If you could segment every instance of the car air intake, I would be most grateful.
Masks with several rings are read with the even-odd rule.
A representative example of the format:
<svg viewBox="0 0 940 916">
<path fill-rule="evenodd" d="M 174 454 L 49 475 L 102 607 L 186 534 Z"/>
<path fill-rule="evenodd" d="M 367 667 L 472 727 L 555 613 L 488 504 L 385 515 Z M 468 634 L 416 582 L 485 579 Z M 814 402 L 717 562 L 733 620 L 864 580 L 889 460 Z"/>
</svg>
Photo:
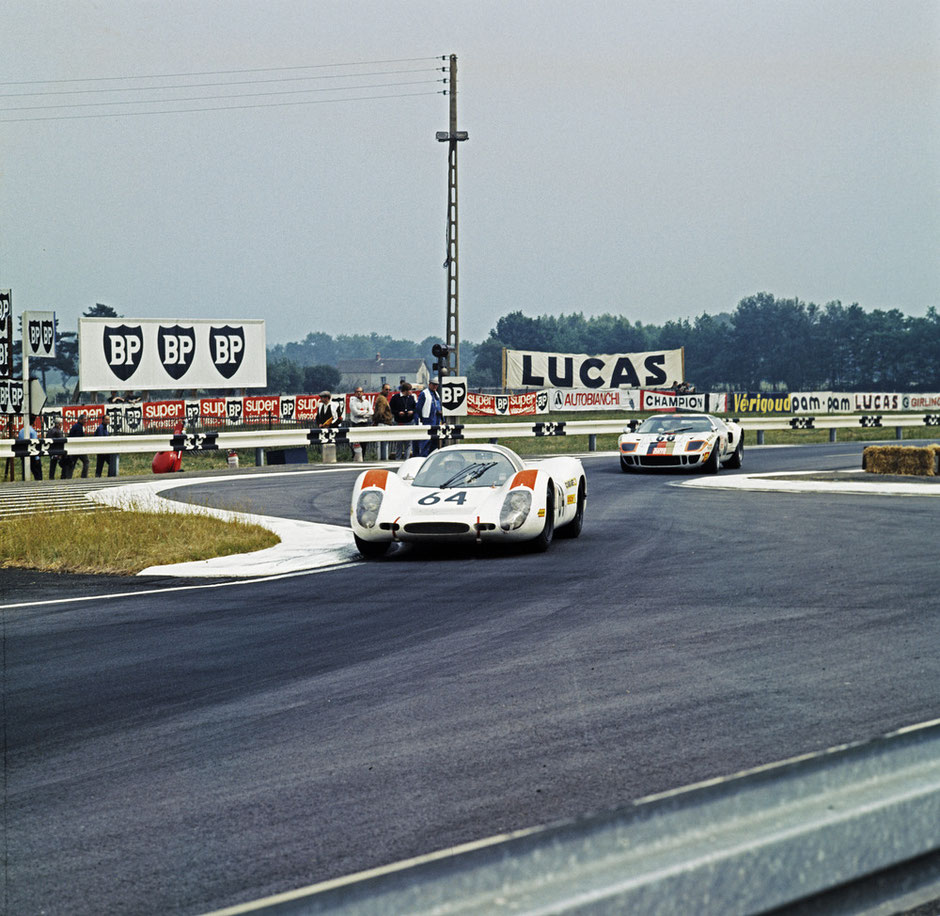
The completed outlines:
<svg viewBox="0 0 940 916">
<path fill-rule="evenodd" d="M 455 522 L 415 522 L 404 525 L 403 529 L 405 533 L 424 534 L 432 534 L 451 535 L 466 534 L 470 532 L 470 527 L 468 524 Z"/>
</svg>

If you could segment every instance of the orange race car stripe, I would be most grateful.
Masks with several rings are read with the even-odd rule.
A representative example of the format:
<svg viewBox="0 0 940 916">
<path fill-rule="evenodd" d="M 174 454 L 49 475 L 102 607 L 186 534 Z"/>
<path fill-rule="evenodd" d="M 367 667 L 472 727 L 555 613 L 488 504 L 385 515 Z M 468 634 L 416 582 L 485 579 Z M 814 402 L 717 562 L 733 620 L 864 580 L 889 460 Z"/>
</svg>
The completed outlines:
<svg viewBox="0 0 940 916">
<path fill-rule="evenodd" d="M 534 490 L 536 478 L 538 473 L 537 469 L 530 469 L 517 472 L 511 485 L 510 489 L 523 486 Z"/>
<path fill-rule="evenodd" d="M 376 487 L 384 490 L 386 485 L 388 472 L 388 469 L 372 469 L 366 472 L 361 488 L 372 487 Z"/>
</svg>

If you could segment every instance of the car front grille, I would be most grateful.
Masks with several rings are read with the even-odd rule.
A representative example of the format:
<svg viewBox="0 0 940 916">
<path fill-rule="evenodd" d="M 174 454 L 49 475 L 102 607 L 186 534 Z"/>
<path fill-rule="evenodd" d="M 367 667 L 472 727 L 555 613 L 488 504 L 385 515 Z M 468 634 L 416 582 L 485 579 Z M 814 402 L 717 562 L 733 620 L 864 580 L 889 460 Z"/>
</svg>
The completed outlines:
<svg viewBox="0 0 940 916">
<path fill-rule="evenodd" d="M 672 455 L 644 455 L 637 456 L 641 466 L 652 467 L 678 466 L 685 463 L 680 456 Z"/>
<path fill-rule="evenodd" d="M 457 535 L 470 533 L 470 527 L 468 524 L 456 522 L 413 522 L 404 525 L 403 529 L 405 533 L 418 534 L 424 534 Z"/>
</svg>

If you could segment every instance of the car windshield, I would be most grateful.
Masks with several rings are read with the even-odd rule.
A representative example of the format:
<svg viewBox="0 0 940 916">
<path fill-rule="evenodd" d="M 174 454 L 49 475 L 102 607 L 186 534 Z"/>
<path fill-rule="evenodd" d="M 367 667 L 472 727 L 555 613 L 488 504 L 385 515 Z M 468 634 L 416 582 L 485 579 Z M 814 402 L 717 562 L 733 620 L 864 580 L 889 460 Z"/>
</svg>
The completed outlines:
<svg viewBox="0 0 940 916">
<path fill-rule="evenodd" d="M 712 423 L 707 417 L 699 416 L 654 416 L 646 419 L 638 427 L 636 432 L 641 433 L 666 434 L 674 434 L 682 432 L 710 432 L 713 428 Z"/>
<path fill-rule="evenodd" d="M 482 487 L 499 486 L 506 482 L 516 469 L 506 456 L 498 452 L 470 449 L 435 451 L 421 466 L 414 478 L 413 486 L 441 488 L 454 487 Z"/>
</svg>

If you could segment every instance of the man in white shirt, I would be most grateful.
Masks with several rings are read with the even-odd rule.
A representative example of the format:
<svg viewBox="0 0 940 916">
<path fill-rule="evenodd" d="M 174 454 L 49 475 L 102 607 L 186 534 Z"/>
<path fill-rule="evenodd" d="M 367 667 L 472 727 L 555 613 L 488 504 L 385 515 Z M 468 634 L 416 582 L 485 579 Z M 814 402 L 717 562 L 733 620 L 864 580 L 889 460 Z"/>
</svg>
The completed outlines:
<svg viewBox="0 0 940 916">
<path fill-rule="evenodd" d="M 357 386 L 348 400 L 348 414 L 350 427 L 370 426 L 373 414 L 373 406 L 371 400 L 364 397 L 362 386 Z M 356 442 L 351 442 L 354 462 L 363 462 L 363 450 L 362 443 Z"/>
</svg>

